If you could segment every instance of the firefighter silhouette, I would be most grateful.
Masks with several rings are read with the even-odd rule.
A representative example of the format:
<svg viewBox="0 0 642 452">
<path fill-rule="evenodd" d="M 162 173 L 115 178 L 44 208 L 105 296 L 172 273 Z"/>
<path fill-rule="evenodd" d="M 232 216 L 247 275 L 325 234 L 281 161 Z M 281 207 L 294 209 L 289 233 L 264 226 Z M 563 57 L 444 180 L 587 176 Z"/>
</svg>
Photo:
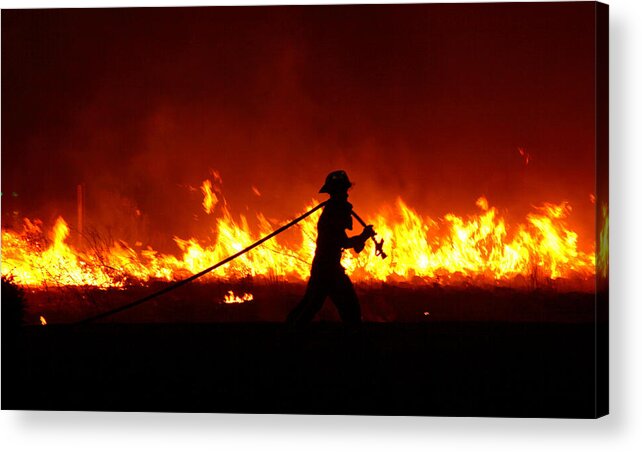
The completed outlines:
<svg viewBox="0 0 642 452">
<path fill-rule="evenodd" d="M 309 280 L 304 297 L 288 316 L 287 323 L 294 325 L 302 325 L 311 322 L 317 312 L 321 309 L 326 298 L 330 297 L 343 321 L 349 324 L 361 323 L 361 309 L 353 286 L 340 262 L 343 250 L 352 248 L 358 253 L 363 250 L 366 241 L 374 235 L 373 226 L 366 226 L 361 234 L 351 237 L 347 236 L 346 230 L 352 230 L 352 206 L 348 201 L 348 190 L 352 185 L 345 171 L 338 170 L 329 174 L 319 192 L 329 194 L 330 198 L 324 208 L 317 225 L 318 232 L 315 255 L 313 261 Z"/>
</svg>

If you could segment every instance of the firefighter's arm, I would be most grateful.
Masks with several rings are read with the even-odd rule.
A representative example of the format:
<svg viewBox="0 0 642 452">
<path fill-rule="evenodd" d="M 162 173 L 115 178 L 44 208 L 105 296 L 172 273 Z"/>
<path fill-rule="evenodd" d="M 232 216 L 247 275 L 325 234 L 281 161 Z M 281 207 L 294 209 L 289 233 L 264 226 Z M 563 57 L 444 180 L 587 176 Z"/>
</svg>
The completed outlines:
<svg viewBox="0 0 642 452">
<path fill-rule="evenodd" d="M 372 225 L 367 225 L 363 230 L 361 234 L 349 238 L 346 236 L 348 246 L 344 248 L 352 248 L 358 253 L 362 251 L 365 246 L 367 240 L 375 235 Z"/>
</svg>

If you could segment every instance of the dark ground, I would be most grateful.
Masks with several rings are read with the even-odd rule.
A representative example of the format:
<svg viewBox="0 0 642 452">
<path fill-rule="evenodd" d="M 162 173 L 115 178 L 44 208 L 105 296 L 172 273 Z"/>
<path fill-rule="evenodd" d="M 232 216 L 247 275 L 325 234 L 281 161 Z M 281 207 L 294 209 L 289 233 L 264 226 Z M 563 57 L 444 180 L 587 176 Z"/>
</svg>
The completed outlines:
<svg viewBox="0 0 642 452">
<path fill-rule="evenodd" d="M 596 314 L 605 319 L 606 301 L 597 302 L 594 293 L 464 287 L 457 288 L 374 285 L 357 287 L 366 323 L 355 331 L 340 324 L 330 302 L 319 315 L 320 321 L 301 331 L 291 331 L 281 322 L 305 290 L 302 285 L 242 283 L 234 284 L 195 284 L 95 323 L 73 325 L 75 321 L 120 306 L 150 292 L 153 288 L 138 287 L 124 291 L 26 292 L 24 328 L 7 328 L 5 310 L 10 292 L 3 284 L 2 373 L 2 409 L 289 413 L 401 415 L 557 417 L 595 417 L 608 411 L 607 327 L 595 325 Z M 223 304 L 222 299 L 227 290 L 254 293 L 254 301 L 241 304 Z M 37 320 L 43 314 L 49 323 L 42 327 Z"/>
<path fill-rule="evenodd" d="M 450 286 L 373 283 L 356 285 L 364 320 L 368 322 L 400 322 L 404 323 L 429 322 L 481 322 L 592 323 L 595 318 L 595 293 L 564 291 L 552 287 L 529 290 L 504 287 Z M 305 291 L 304 283 L 268 283 L 249 279 L 235 282 L 210 282 L 190 284 L 129 310 L 107 318 L 102 322 L 157 323 L 174 323 L 283 322 L 289 312 L 299 301 Z M 129 303 L 164 287 L 168 283 L 155 283 L 148 286 L 133 286 L 125 290 L 65 287 L 26 292 L 25 323 L 39 326 L 39 316 L 44 316 L 49 324 L 72 323 Z M 240 304 L 223 304 L 223 298 L 230 289 L 236 294 L 252 293 L 254 301 Z M 329 300 L 316 318 L 325 321 L 339 321 L 338 315 Z"/>
<path fill-rule="evenodd" d="M 100 325 L 29 327 L 23 330 L 19 354 L 10 353 L 10 342 L 3 338 L 2 409 L 217 412 L 469 416 L 570 417 L 590 418 L 597 416 L 594 347 L 595 327 L 590 324 L 491 323 L 474 322 L 422 324 L 366 324 L 359 330 L 349 330 L 339 324 L 322 322 L 301 333 L 288 331 L 283 324 L 267 323 L 187 324 L 104 324 Z"/>
</svg>

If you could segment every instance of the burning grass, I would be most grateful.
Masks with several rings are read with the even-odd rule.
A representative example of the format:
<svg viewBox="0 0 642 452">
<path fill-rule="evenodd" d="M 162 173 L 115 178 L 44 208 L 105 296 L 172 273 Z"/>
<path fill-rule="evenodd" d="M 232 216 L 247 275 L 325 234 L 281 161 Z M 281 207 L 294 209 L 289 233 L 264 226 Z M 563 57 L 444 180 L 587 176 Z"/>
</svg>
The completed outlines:
<svg viewBox="0 0 642 452">
<path fill-rule="evenodd" d="M 585 290 L 592 290 L 595 273 L 595 250 L 583 251 L 578 248 L 578 234 L 568 227 L 566 220 L 572 210 L 568 203 L 545 203 L 533 209 L 522 224 L 509 225 L 484 196 L 476 201 L 478 213 L 462 217 L 451 213 L 437 219 L 420 214 L 399 198 L 394 206 L 388 206 L 372 217 L 375 229 L 385 241 L 389 258 L 383 261 L 374 255 L 373 242 L 368 242 L 366 250 L 358 255 L 346 251 L 342 262 L 355 282 L 373 282 L 454 285 L 467 284 L 539 288 L 553 281 L 574 281 Z M 70 228 L 61 216 L 49 231 L 39 220 L 24 219 L 22 230 L 2 230 L 2 273 L 26 287 L 70 287 L 121 288 L 182 279 L 211 266 L 267 235 L 280 224 L 258 213 L 252 223 L 244 215 L 234 216 L 220 190 L 220 177 L 202 183 L 203 209 L 214 217 L 210 241 L 173 237 L 179 251 L 176 255 L 161 253 L 149 247 L 133 246 L 119 239 L 105 239 L 95 232 L 84 233 L 75 246 L 70 245 Z M 294 240 L 286 243 L 278 237 L 205 276 L 203 280 L 216 281 L 258 277 L 274 281 L 302 282 L 307 278 L 315 247 L 317 213 L 298 224 Z M 318 203 L 313 199 L 306 210 Z"/>
</svg>

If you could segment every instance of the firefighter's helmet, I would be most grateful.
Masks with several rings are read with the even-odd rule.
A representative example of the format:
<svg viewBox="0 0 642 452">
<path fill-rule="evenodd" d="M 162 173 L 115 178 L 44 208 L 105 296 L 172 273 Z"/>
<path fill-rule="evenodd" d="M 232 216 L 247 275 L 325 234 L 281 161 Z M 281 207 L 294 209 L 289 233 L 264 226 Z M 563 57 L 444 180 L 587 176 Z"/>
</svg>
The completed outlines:
<svg viewBox="0 0 642 452">
<path fill-rule="evenodd" d="M 327 177 L 324 184 L 319 191 L 319 193 L 327 193 L 329 194 L 337 191 L 341 191 L 349 189 L 353 185 L 348 178 L 346 171 L 341 170 L 330 172 Z"/>
</svg>

